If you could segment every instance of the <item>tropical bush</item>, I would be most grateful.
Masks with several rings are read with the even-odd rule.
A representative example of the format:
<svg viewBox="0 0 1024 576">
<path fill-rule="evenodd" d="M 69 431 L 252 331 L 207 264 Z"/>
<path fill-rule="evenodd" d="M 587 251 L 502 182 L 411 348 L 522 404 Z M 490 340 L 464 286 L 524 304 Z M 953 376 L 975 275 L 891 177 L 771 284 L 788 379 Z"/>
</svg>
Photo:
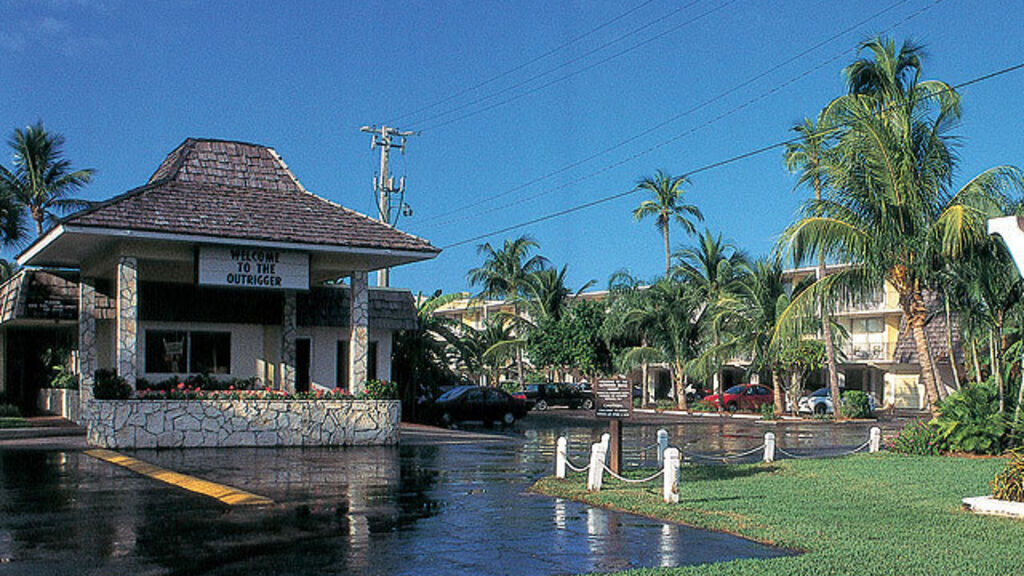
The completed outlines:
<svg viewBox="0 0 1024 576">
<path fill-rule="evenodd" d="M 775 408 L 773 403 L 765 403 L 760 406 L 761 419 L 766 420 L 774 420 L 778 418 L 775 412 Z"/>
<path fill-rule="evenodd" d="M 843 416 L 849 418 L 868 418 L 872 417 L 872 412 L 869 398 L 867 393 L 857 390 L 851 390 L 843 393 L 840 411 Z"/>
<path fill-rule="evenodd" d="M 76 374 L 63 365 L 53 366 L 53 374 L 49 383 L 49 387 L 59 389 L 76 389 L 78 386 L 78 378 Z"/>
<path fill-rule="evenodd" d="M 911 455 L 938 455 L 940 448 L 940 439 L 936 430 L 923 421 L 915 420 L 905 426 L 893 440 L 886 445 L 886 449 L 895 453 Z"/>
<path fill-rule="evenodd" d="M 4 403 L 0 403 L 0 418 L 13 418 L 22 416 L 20 410 L 16 405 Z"/>
<path fill-rule="evenodd" d="M 941 441 L 941 447 L 946 450 L 984 454 L 996 454 L 1002 452 L 1004 437 L 1009 430 L 1004 416 L 998 412 L 998 393 L 987 384 L 966 386 L 937 404 L 938 415 L 930 422 L 936 430 Z"/>
<path fill-rule="evenodd" d="M 95 399 L 126 399 L 130 397 L 132 390 L 125 380 L 117 374 L 114 370 L 108 369 L 98 369 L 94 375 L 94 384 L 93 391 Z"/>
<path fill-rule="evenodd" d="M 689 406 L 690 410 L 694 412 L 714 412 L 718 410 L 714 405 L 709 402 L 702 400 L 696 402 Z"/>
<path fill-rule="evenodd" d="M 397 383 L 389 381 L 374 380 L 370 380 L 365 383 L 365 391 L 357 397 L 365 399 L 388 400 L 394 400 L 399 398 L 398 387 Z"/>
<path fill-rule="evenodd" d="M 1024 457 L 1019 453 L 1015 453 L 1011 460 L 1003 470 L 997 473 L 991 484 L 993 497 L 1001 500 L 1005 500 L 1017 502 L 1024 502 Z"/>
</svg>

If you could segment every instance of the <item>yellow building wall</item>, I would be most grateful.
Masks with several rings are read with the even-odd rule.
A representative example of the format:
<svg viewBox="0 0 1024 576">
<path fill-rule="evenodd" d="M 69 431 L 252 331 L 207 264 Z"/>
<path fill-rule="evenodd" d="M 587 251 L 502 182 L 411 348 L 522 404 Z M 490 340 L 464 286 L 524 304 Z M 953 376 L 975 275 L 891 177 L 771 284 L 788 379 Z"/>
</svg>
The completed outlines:
<svg viewBox="0 0 1024 576">
<path fill-rule="evenodd" d="M 898 374 L 886 373 L 885 378 L 885 395 L 884 406 L 892 406 L 905 409 L 925 409 L 925 395 L 924 386 L 920 382 L 919 376 L 915 374 Z"/>
</svg>

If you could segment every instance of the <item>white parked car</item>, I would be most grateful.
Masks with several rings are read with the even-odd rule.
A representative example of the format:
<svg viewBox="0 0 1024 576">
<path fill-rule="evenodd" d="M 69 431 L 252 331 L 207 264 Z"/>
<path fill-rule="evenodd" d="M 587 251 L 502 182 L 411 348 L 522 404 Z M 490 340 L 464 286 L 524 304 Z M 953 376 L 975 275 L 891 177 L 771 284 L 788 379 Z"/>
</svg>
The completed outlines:
<svg viewBox="0 0 1024 576">
<path fill-rule="evenodd" d="M 828 388 L 824 387 L 816 390 L 809 395 L 799 398 L 798 403 L 798 409 L 800 413 L 805 413 L 819 415 L 833 414 L 834 409 Z M 873 395 L 868 394 L 869 407 L 873 413 L 876 409 L 876 401 Z"/>
</svg>

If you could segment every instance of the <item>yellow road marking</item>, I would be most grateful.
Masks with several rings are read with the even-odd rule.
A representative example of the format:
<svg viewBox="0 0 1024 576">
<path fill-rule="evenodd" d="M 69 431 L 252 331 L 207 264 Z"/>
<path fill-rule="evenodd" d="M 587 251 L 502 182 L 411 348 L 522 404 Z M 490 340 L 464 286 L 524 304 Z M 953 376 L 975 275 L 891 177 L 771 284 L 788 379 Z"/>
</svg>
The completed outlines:
<svg viewBox="0 0 1024 576">
<path fill-rule="evenodd" d="M 147 477 L 197 493 L 211 497 L 229 505 L 262 505 L 273 504 L 272 500 L 268 498 L 198 478 L 174 472 L 146 462 L 105 449 L 93 449 L 85 451 L 85 454 L 103 461 L 120 466 Z"/>
</svg>

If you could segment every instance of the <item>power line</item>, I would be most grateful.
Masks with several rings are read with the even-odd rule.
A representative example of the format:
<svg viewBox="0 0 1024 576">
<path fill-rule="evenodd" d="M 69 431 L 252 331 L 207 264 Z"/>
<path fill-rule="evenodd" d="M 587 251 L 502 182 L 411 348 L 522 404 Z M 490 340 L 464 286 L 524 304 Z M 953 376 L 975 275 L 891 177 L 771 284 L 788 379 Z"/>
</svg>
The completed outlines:
<svg viewBox="0 0 1024 576">
<path fill-rule="evenodd" d="M 517 229 L 556 218 L 630 195 L 638 191 L 634 188 L 625 192 L 617 193 L 519 223 L 443 246 L 443 250 L 463 245 Z M 801 138 L 797 137 L 764 146 L 718 161 L 707 164 L 685 173 L 687 176 L 707 171 L 740 161 L 791 144 L 799 142 Z M 1013 72 L 1024 69 L 1024 61 L 1017 64 L 992 72 L 927 95 L 919 100 L 933 98 L 941 94 L 958 90 L 965 87 L 976 84 Z M 843 125 L 836 126 L 817 131 L 815 135 L 826 135 L 840 129 Z M 887 110 L 883 109 L 876 113 L 882 113 Z"/>
<path fill-rule="evenodd" d="M 649 135 L 744 88 L 833 41 L 854 31 L 865 24 L 904 4 L 910 0 L 900 0 L 883 9 L 754 76 L 692 107 L 627 138 L 588 156 L 497 194 L 461 206 L 450 211 L 421 220 L 420 224 L 429 223 L 448 216 L 468 211 L 487 203 L 497 200 L 580 166 Z M 666 145 L 735 113 L 783 89 L 840 58 L 846 53 L 843 52 L 780 84 L 776 85 L 760 95 L 670 139 L 587 176 L 582 179 L 587 179 L 654 151 Z M 430 225 L 427 228 L 436 228 L 514 206 L 547 195 L 547 190 L 536 194 L 480 212 Z M 944 0 L 937 0 L 887 28 L 883 33 L 893 29 L 918 16 Z"/>
<path fill-rule="evenodd" d="M 528 90 L 457 117 L 417 129 L 421 132 L 433 130 L 463 120 L 504 105 L 562 82 L 607 62 L 613 60 L 660 39 L 684 27 L 725 8 L 739 0 L 727 0 L 698 15 L 631 46 L 600 60 Z M 483 102 L 522 86 L 583 59 L 637 32 L 646 30 L 653 23 L 648 23 L 581 55 L 544 72 L 495 92 L 441 113 L 426 118 L 421 122 L 428 122 L 454 113 Z M 674 14 L 701 1 L 695 0 L 676 10 Z M 665 18 L 658 18 L 654 23 Z"/>
<path fill-rule="evenodd" d="M 550 56 L 617 22 L 654 2 L 656 0 L 646 0 L 605 22 L 525 62 L 471 86 L 463 89 L 423 107 L 403 114 L 388 122 L 388 124 L 394 124 L 409 117 L 431 109 L 479 89 L 516 72 Z"/>
</svg>

